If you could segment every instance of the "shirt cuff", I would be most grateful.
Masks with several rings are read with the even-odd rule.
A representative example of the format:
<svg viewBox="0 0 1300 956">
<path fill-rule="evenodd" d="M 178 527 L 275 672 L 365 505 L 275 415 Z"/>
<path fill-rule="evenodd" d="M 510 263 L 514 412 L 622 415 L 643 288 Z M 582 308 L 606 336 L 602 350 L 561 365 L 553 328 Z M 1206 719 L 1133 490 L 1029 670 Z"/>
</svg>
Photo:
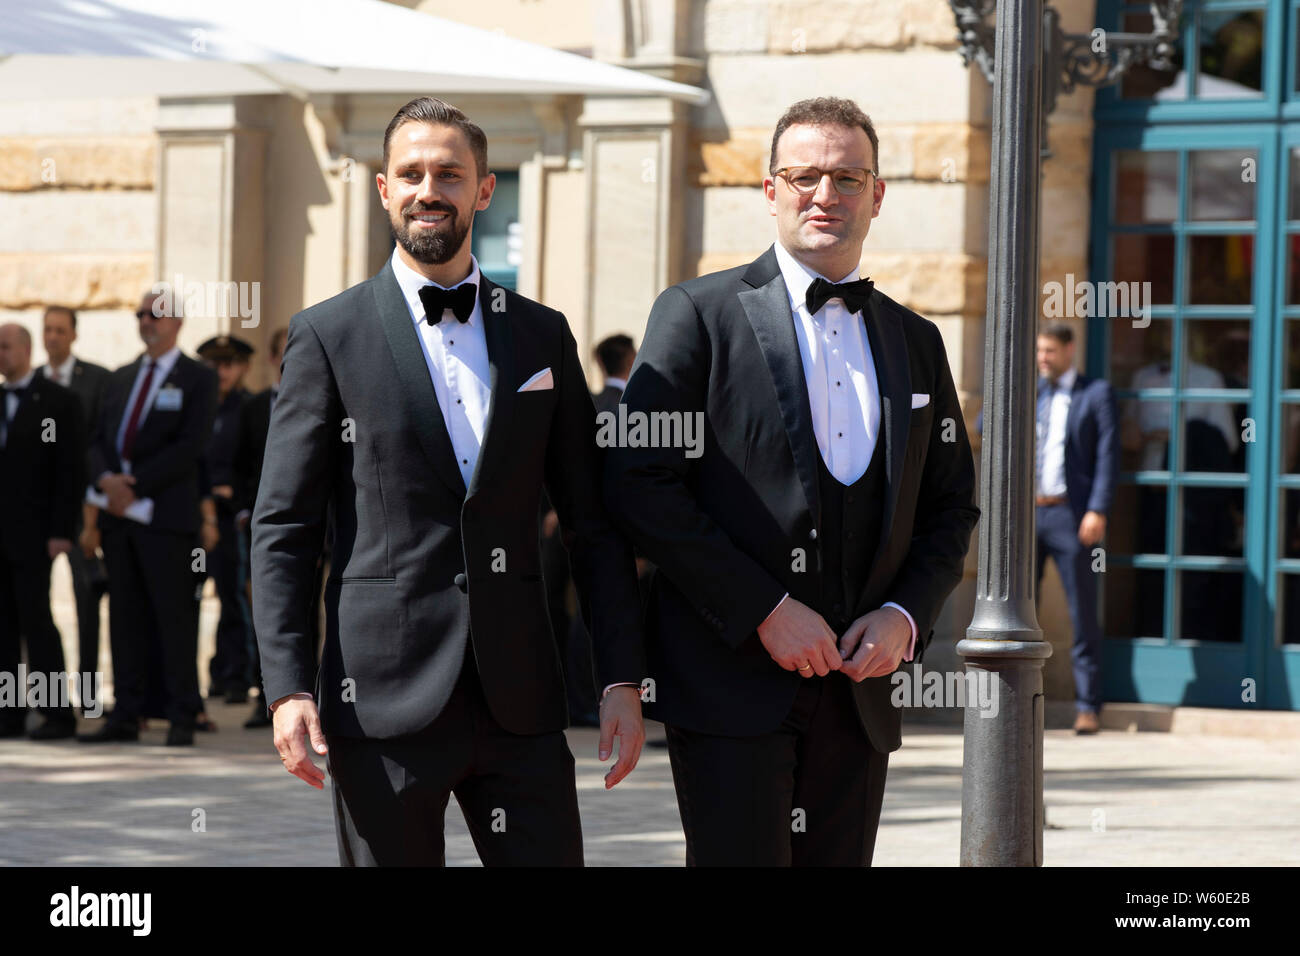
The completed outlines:
<svg viewBox="0 0 1300 956">
<path fill-rule="evenodd" d="M 625 686 L 638 687 L 638 684 L 631 682 L 620 682 L 611 684 L 605 687 L 601 695 L 602 702 L 610 690 L 616 687 Z"/>
<path fill-rule="evenodd" d="M 891 607 L 901 612 L 907 619 L 911 628 L 911 640 L 907 650 L 901 659 L 905 662 L 912 662 L 918 633 L 916 623 L 908 611 L 894 602 L 887 602 L 881 607 Z"/>
<path fill-rule="evenodd" d="M 270 704 L 268 708 L 273 714 L 280 705 L 290 699 L 303 699 L 310 700 L 314 699 L 312 694 L 305 692 L 297 692 L 283 697 Z"/>
<path fill-rule="evenodd" d="M 775 613 L 784 602 L 791 595 L 787 592 L 777 603 L 772 609 L 768 616 L 764 618 L 763 622 L 760 623 L 760 627 Z"/>
</svg>

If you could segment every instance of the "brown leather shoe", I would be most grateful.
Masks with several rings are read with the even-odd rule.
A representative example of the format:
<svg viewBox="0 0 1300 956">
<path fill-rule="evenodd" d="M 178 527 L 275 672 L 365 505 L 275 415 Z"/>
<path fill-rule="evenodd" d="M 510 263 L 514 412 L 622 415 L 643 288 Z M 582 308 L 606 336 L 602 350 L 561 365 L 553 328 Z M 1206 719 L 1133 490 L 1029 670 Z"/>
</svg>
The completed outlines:
<svg viewBox="0 0 1300 956">
<path fill-rule="evenodd" d="M 1096 712 L 1087 710 L 1078 712 L 1073 727 L 1074 732 L 1078 735 L 1089 734 L 1096 734 L 1100 729 L 1100 725 L 1099 718 Z"/>
</svg>

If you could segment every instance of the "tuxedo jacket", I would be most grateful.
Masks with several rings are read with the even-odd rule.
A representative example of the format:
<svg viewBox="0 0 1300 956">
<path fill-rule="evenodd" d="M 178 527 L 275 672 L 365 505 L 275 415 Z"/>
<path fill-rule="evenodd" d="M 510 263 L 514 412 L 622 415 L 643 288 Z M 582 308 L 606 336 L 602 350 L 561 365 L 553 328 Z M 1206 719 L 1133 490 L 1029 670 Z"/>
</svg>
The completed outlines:
<svg viewBox="0 0 1300 956">
<path fill-rule="evenodd" d="M 1119 462 L 1119 432 L 1112 387 L 1108 382 L 1076 373 L 1066 424 L 1064 467 L 1067 495 L 1075 520 L 1081 520 L 1086 512 L 1095 511 L 1105 516 L 1109 514 L 1117 481 Z M 1045 381 L 1040 379 L 1037 390 L 1040 396 L 1045 386 Z"/>
<path fill-rule="evenodd" d="M 136 498 L 153 498 L 154 510 L 151 523 L 145 527 L 127 518 L 118 518 L 101 509 L 97 526 L 103 530 L 124 527 L 174 533 L 196 533 L 200 524 L 200 462 L 208 442 L 217 401 L 218 383 L 215 371 L 181 353 L 160 388 L 170 386 L 181 390 L 180 408 L 159 408 L 156 399 L 136 431 L 131 467 Z M 96 481 L 105 472 L 121 473 L 122 463 L 117 448 L 117 436 L 124 417 L 129 415 L 128 402 L 143 356 L 111 373 L 90 445 L 90 481 Z"/>
<path fill-rule="evenodd" d="M 644 672 L 636 580 L 631 548 L 608 521 L 600 495 L 601 465 L 594 410 L 572 334 L 563 315 L 479 278 L 492 390 L 485 433 L 468 489 L 459 470 L 414 323 L 390 264 L 376 276 L 292 318 L 253 520 L 252 557 L 254 616 L 268 701 L 312 688 L 311 596 L 330 498 L 334 504 L 333 558 L 325 595 L 327 625 L 316 693 L 326 733 L 383 739 L 420 730 L 436 718 L 450 696 L 470 646 L 491 715 L 509 733 L 536 734 L 560 730 L 568 724 L 561 661 L 548 616 L 539 545 L 539 504 L 543 486 L 557 512 L 593 647 L 597 683 L 641 682 Z M 524 382 L 550 367 L 553 388 L 518 392 Z"/>
<path fill-rule="evenodd" d="M 98 417 L 104 393 L 112 373 L 105 367 L 76 358 L 74 363 L 71 382 L 67 387 L 82 401 L 83 419 L 88 430 L 93 427 Z M 38 375 L 45 376 L 49 370 L 48 363 L 38 368 Z"/>
<path fill-rule="evenodd" d="M 755 631 L 785 593 L 815 608 L 820 599 L 820 541 L 842 530 L 822 527 L 816 441 L 790 300 L 772 247 L 753 263 L 675 285 L 658 296 L 623 399 L 629 413 L 662 410 L 704 413 L 703 454 L 688 459 L 680 448 L 619 447 L 608 456 L 606 493 L 611 512 L 639 550 L 658 567 L 647 608 L 648 676 L 655 681 L 655 700 L 647 712 L 666 723 L 706 733 L 747 737 L 775 730 L 789 713 L 802 677 L 774 663 Z M 922 656 L 943 602 L 959 580 L 977 514 L 973 457 L 938 327 L 875 290 L 863 312 L 879 384 L 885 475 L 880 543 L 851 615 L 854 619 L 893 600 L 908 610 L 919 629 L 915 660 Z M 901 711 L 891 705 L 888 675 L 853 684 L 859 716 L 874 748 L 889 752 L 900 747 Z"/>
<path fill-rule="evenodd" d="M 49 561 L 47 543 L 50 538 L 61 538 L 75 541 L 85 483 L 85 426 L 80 401 L 71 391 L 39 374 L 35 374 L 9 425 L 6 444 L 0 450 L 0 547 L 11 562 Z M 4 415 L 4 404 L 0 404 L 0 415 Z M 0 403 L 6 399 L 0 391 Z"/>
</svg>

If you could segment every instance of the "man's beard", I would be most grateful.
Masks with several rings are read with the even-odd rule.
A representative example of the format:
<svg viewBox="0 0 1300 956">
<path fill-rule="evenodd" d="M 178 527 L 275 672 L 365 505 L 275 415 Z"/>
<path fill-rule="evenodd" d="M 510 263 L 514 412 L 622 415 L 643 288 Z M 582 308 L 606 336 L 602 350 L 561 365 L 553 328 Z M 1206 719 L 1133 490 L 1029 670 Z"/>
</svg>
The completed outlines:
<svg viewBox="0 0 1300 956">
<path fill-rule="evenodd" d="M 394 239 L 415 261 L 431 265 L 445 264 L 460 251 L 472 225 L 472 214 L 462 227 L 456 208 L 441 202 L 428 205 L 414 203 L 400 212 L 400 218 L 395 222 L 390 216 L 390 231 Z M 408 217 L 425 212 L 446 212 L 449 216 L 449 228 L 445 230 L 439 229 L 422 229 L 416 234 L 408 224 Z"/>
</svg>

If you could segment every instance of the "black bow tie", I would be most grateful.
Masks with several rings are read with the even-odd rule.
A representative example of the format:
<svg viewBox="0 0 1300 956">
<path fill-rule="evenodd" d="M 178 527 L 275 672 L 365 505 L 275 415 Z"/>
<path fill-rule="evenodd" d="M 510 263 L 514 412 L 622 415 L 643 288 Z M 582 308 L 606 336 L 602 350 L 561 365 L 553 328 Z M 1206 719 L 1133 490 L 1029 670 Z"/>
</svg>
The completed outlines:
<svg viewBox="0 0 1300 956">
<path fill-rule="evenodd" d="M 806 293 L 806 303 L 810 315 L 815 314 L 831 298 L 842 298 L 849 313 L 859 312 L 864 308 L 874 287 L 874 281 L 868 278 L 840 284 L 832 283 L 818 276 L 809 286 Z"/>
<path fill-rule="evenodd" d="M 473 311 L 477 294 L 477 285 L 468 282 L 451 289 L 446 289 L 433 285 L 427 285 L 420 288 L 419 295 L 424 308 L 427 321 L 433 326 L 442 320 L 444 309 L 451 309 L 459 322 L 464 323 L 468 321 Z"/>
</svg>

